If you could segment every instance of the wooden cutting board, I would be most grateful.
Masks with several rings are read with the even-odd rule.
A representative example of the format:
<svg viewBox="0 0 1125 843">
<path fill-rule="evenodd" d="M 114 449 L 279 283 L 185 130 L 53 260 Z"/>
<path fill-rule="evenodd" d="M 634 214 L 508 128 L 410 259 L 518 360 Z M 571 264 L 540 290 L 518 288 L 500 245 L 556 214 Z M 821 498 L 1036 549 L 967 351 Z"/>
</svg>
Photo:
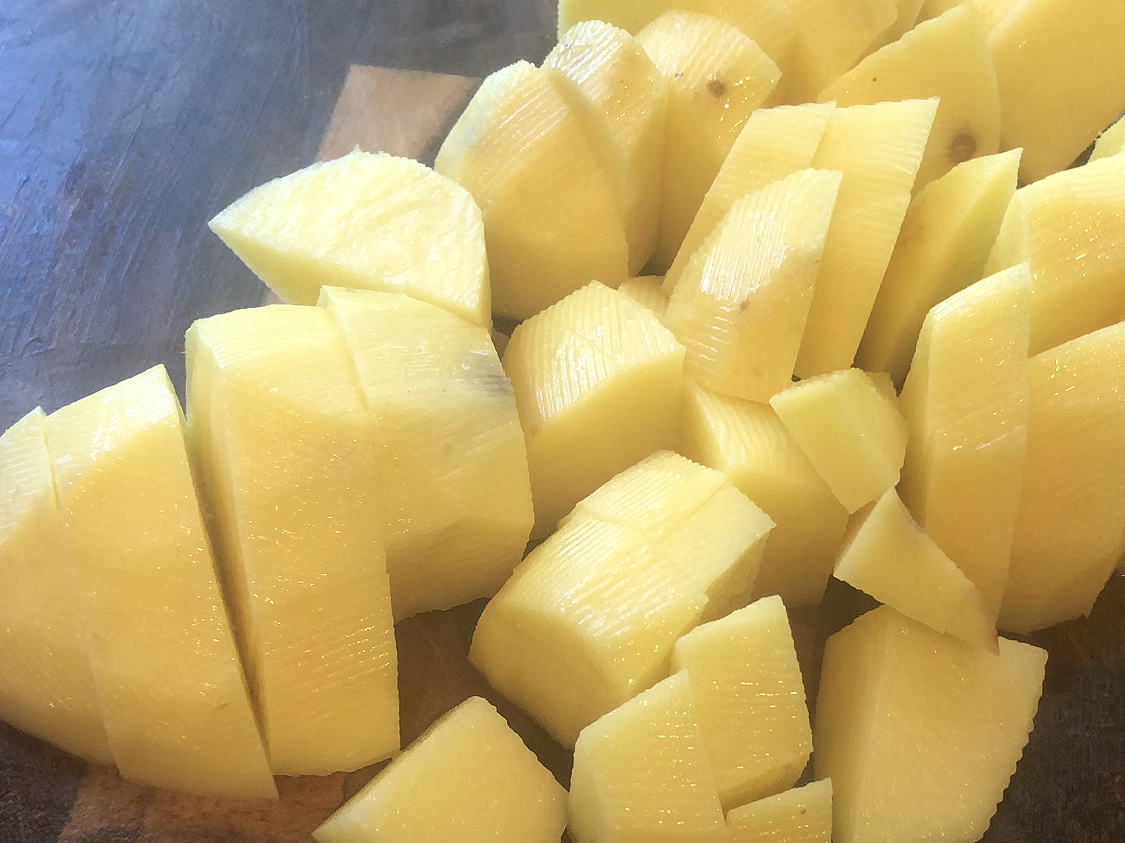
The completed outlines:
<svg viewBox="0 0 1125 843">
<path fill-rule="evenodd" d="M 311 831 L 376 772 L 378 766 L 346 774 L 278 780 L 278 803 L 250 803 L 192 797 L 128 784 L 112 770 L 90 766 L 0 723 L 0 819 L 0 843 L 307 843 Z M 1049 630 L 1029 639 L 1050 651 L 1046 686 L 1035 732 L 986 841 L 1063 840 L 1125 841 L 1125 577 L 1117 574 L 1089 618 Z M 463 77 L 354 66 L 348 76 L 317 157 L 326 161 L 358 147 L 431 161 L 441 139 L 480 81 Z M 522 713 L 494 692 L 466 660 L 472 631 L 484 604 L 480 601 L 453 610 L 414 617 L 397 625 L 403 743 L 409 743 L 444 712 L 474 693 L 489 698 L 564 785 L 569 780 L 570 756 Z M 811 707 L 825 637 L 873 604 L 834 580 L 822 609 L 792 611 L 791 620 Z"/>
</svg>

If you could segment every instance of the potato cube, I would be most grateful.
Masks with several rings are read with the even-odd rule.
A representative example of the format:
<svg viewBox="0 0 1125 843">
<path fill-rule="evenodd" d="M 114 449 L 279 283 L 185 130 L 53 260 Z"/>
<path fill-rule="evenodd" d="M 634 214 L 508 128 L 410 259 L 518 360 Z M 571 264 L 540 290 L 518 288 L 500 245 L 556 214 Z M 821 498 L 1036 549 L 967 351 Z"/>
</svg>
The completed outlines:
<svg viewBox="0 0 1125 843">
<path fill-rule="evenodd" d="M 729 843 L 722 810 L 698 724 L 691 685 L 685 672 L 670 677 L 584 728 L 575 747 L 569 804 L 570 820 L 569 832 L 575 843 L 651 843 L 662 839 L 680 843 Z"/>
<path fill-rule="evenodd" d="M 888 396 L 871 376 L 859 369 L 847 369 L 799 382 L 773 396 L 770 403 L 783 424 L 840 502 L 850 512 L 854 512 L 897 484 L 907 445 L 907 427 L 892 393 Z"/>
<path fill-rule="evenodd" d="M 776 524 L 766 545 L 752 592 L 755 596 L 780 595 L 788 606 L 807 606 L 820 604 L 849 516 L 769 406 L 716 395 L 690 383 L 685 392 L 683 452 L 688 458 L 724 472 L 738 489 L 765 511 Z"/>
<path fill-rule="evenodd" d="M 674 641 L 693 627 L 744 604 L 772 521 L 718 473 L 670 452 L 660 452 L 614 478 L 578 506 L 554 534 L 532 551 L 482 613 L 472 640 L 470 659 L 496 689 L 528 711 L 559 743 L 570 747 L 584 727 L 667 675 Z"/>
<path fill-rule="evenodd" d="M 618 472 L 658 450 L 676 448 L 679 436 L 684 348 L 652 312 L 625 295 L 595 281 L 515 329 L 502 361 L 514 390 L 519 417 L 525 436 L 535 518 L 534 537 L 548 535 L 576 503 Z"/>
<path fill-rule="evenodd" d="M 566 793 L 491 704 L 479 697 L 471 697 L 447 713 L 312 833 L 319 843 L 362 843 L 373 840 L 392 843 L 557 843 L 566 824 Z"/>
<path fill-rule="evenodd" d="M 1041 693 L 1047 652 L 1034 646 L 1000 638 L 998 653 L 967 645 L 953 637 L 942 635 L 884 606 L 864 615 L 830 638 L 826 645 L 816 708 L 814 765 L 817 776 L 832 778 L 834 842 L 840 843 L 904 843 L 922 840 L 964 843 L 979 840 L 987 828 L 1025 746 Z"/>
<path fill-rule="evenodd" d="M 784 604 L 779 596 L 766 597 L 724 617 L 696 627 L 677 641 L 673 651 L 672 672 L 686 670 L 692 689 L 697 719 L 724 810 L 791 788 L 804 770 L 812 749 L 812 737 L 801 672 Z"/>
<path fill-rule="evenodd" d="M 734 809 L 727 813 L 727 825 L 731 835 L 731 843 L 831 843 L 832 821 L 832 788 L 830 779 L 823 779 Z"/>
</svg>

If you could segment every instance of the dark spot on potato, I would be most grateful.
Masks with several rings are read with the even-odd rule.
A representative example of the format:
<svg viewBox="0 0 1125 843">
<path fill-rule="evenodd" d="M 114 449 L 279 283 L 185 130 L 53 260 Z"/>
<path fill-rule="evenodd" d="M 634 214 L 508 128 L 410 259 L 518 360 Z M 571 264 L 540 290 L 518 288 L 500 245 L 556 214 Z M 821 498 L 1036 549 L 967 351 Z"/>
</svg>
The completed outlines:
<svg viewBox="0 0 1125 843">
<path fill-rule="evenodd" d="M 873 83 L 877 83 L 878 81 L 878 77 L 872 77 L 872 81 Z"/>
<path fill-rule="evenodd" d="M 748 299 L 744 299 L 739 305 L 739 310 L 744 312 L 748 309 L 750 305 L 750 301 Z"/>
<path fill-rule="evenodd" d="M 713 97 L 718 98 L 722 97 L 726 92 L 726 83 L 720 79 L 712 78 L 707 82 L 707 90 Z"/>
<path fill-rule="evenodd" d="M 949 143 L 948 154 L 948 159 L 954 163 L 961 163 L 970 159 L 974 156 L 977 148 L 977 141 L 974 135 L 968 131 L 961 131 L 954 136 Z"/>
</svg>

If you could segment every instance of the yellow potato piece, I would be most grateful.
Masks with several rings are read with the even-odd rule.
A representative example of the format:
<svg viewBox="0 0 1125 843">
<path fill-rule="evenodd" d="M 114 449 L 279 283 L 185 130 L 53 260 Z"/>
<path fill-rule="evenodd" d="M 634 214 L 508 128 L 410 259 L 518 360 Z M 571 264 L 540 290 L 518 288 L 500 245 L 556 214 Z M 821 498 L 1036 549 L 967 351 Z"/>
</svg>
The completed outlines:
<svg viewBox="0 0 1125 843">
<path fill-rule="evenodd" d="M 434 169 L 465 187 L 482 209 L 494 312 L 523 320 L 556 302 L 595 278 L 614 287 L 627 276 L 629 254 L 624 217 L 612 179 L 601 165 L 579 118 L 550 82 L 548 72 L 520 61 L 488 76 L 449 133 L 437 155 Z"/>
<path fill-rule="evenodd" d="M 481 212 L 467 190 L 415 161 L 382 154 L 370 154 L 357 150 L 339 159 L 318 163 L 254 189 L 209 221 L 210 228 L 285 302 L 314 305 L 323 285 L 403 292 L 446 309 L 480 325 L 491 325 L 490 285 Z"/>
<path fill-rule="evenodd" d="M 479 697 L 471 697 L 444 715 L 312 833 L 318 843 L 360 843 L 371 840 L 396 843 L 558 843 L 566 823 L 566 793 L 491 704 Z"/>
<path fill-rule="evenodd" d="M 503 356 L 504 369 L 511 380 L 526 441 L 528 464 L 535 514 L 534 537 L 549 534 L 575 504 L 615 474 L 657 450 L 674 448 L 678 442 L 684 348 L 653 313 L 626 295 L 594 282 L 517 327 Z"/>
<path fill-rule="evenodd" d="M 662 321 L 669 301 L 663 291 L 663 278 L 659 276 L 640 276 L 627 279 L 617 288 L 619 292 L 626 295 L 648 309 Z"/>
<path fill-rule="evenodd" d="M 918 25 L 896 42 L 873 53 L 822 90 L 817 99 L 836 102 L 839 107 L 937 96 L 940 100 L 924 156 L 919 166 L 915 183 L 916 189 L 947 173 L 954 166 L 976 156 L 998 152 L 1001 116 L 999 90 L 986 39 L 986 33 L 971 2 L 966 2 L 939 17 Z"/>
<path fill-rule="evenodd" d="M 831 843 L 832 821 L 832 788 L 830 779 L 823 779 L 728 811 L 726 820 L 733 843 Z"/>
<path fill-rule="evenodd" d="M 884 606 L 864 615 L 827 640 L 816 707 L 814 768 L 817 778 L 831 777 L 833 793 L 833 840 L 837 843 L 857 843 L 878 840 L 890 843 L 925 840 L 973 843 L 984 834 L 1027 742 L 1042 689 L 1047 652 L 1031 645 L 1000 638 L 998 653 L 967 645 L 952 636 L 942 635 Z"/>
<path fill-rule="evenodd" d="M 674 673 L 685 669 L 692 687 L 696 715 L 724 810 L 791 788 L 803 772 L 812 751 L 812 737 L 801 672 L 784 604 L 779 596 L 765 597 L 720 619 L 696 627 L 676 642 L 670 667 Z"/>
<path fill-rule="evenodd" d="M 71 585 L 68 553 L 46 438 L 46 416 L 38 407 L 0 436 L 0 582 L 4 583 L 4 598 L 0 603 L 0 664 L 4 664 L 0 693 L 0 718 L 75 755 L 100 764 L 114 763 L 96 694 L 77 597 Z"/>
<path fill-rule="evenodd" d="M 47 443 L 53 461 L 74 589 L 79 601 L 95 685 L 113 757 L 123 778 L 143 785 L 238 798 L 276 798 L 276 791 L 255 717 L 188 464 L 180 404 L 161 365 L 58 410 L 47 418 Z"/>
<path fill-rule="evenodd" d="M 260 712 L 272 769 L 282 775 L 323 774 L 362 767 L 390 756 L 399 749 L 397 660 L 385 559 L 377 444 L 369 434 L 369 418 L 341 332 L 324 309 L 288 304 L 232 312 L 197 321 L 187 334 L 189 433 L 196 468 L 209 503 L 218 554 L 224 565 L 240 628 L 242 651 Z"/>
<path fill-rule="evenodd" d="M 672 839 L 686 843 L 729 843 L 721 805 L 709 767 L 688 677 L 683 671 L 663 681 L 584 729 L 575 748 L 569 805 L 569 834 L 575 843 L 597 843 L 610 840 L 620 843 L 650 843 L 655 840 Z"/>
<path fill-rule="evenodd" d="M 670 266 L 707 191 L 750 114 L 765 103 L 780 79 L 780 71 L 759 46 L 730 24 L 718 18 L 685 11 L 670 11 L 653 20 L 636 37 L 668 83 L 668 107 L 665 133 L 663 182 L 658 239 L 653 262 L 659 272 Z"/>
</svg>

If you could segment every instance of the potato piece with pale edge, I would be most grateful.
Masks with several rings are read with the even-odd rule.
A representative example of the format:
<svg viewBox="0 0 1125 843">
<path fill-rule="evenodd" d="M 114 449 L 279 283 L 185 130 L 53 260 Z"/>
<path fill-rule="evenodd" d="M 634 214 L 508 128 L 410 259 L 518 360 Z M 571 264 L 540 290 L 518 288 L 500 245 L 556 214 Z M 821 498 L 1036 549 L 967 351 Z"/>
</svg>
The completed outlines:
<svg viewBox="0 0 1125 843">
<path fill-rule="evenodd" d="M 1006 210 L 1016 190 L 1020 150 L 1014 150 L 964 162 L 918 192 L 908 209 L 894 251 L 880 287 L 856 357 L 856 365 L 867 371 L 886 371 L 900 388 L 906 376 L 925 316 L 933 306 L 980 279 Z"/>
<path fill-rule="evenodd" d="M 490 273 L 493 312 L 524 320 L 596 278 L 614 287 L 627 276 L 628 260 L 625 221 L 612 180 L 600 164 L 578 117 L 549 82 L 549 74 L 522 60 L 488 76 L 448 134 L 436 157 L 435 170 L 464 186 L 482 209 Z"/>
<path fill-rule="evenodd" d="M 914 521 L 894 489 L 889 489 L 876 503 L 856 514 L 856 521 L 834 567 L 834 576 L 938 632 L 948 632 L 970 643 L 996 649 L 994 613 L 986 607 L 981 593 L 965 575 Z"/>
<path fill-rule="evenodd" d="M 910 202 L 915 173 L 924 151 L 938 102 L 931 99 L 834 109 L 811 166 L 816 168 L 842 171 L 844 175 L 824 251 L 795 373 L 802 378 L 851 367 Z"/>
<path fill-rule="evenodd" d="M 601 21 L 587 21 L 568 30 L 541 65 L 582 124 L 601 165 L 614 184 L 622 211 L 629 250 L 628 270 L 632 274 L 641 271 L 655 249 L 661 191 L 667 96 L 667 84 L 638 42 L 628 32 Z"/>
<path fill-rule="evenodd" d="M 233 599 L 247 672 L 258 705 L 273 771 L 286 775 L 322 774 L 359 768 L 388 757 L 399 749 L 397 662 L 383 540 L 383 482 L 378 473 L 378 449 L 344 338 L 326 311 L 313 307 L 279 305 L 231 312 L 197 321 L 187 333 L 189 434 L 196 471 L 209 504 L 217 553 L 226 570 L 226 586 Z"/>
<path fill-rule="evenodd" d="M 1114 124 L 1100 135 L 1095 143 L 1090 155 L 1089 161 L 1091 162 L 1118 154 L 1125 150 L 1125 119 L 1118 119 Z"/>
<path fill-rule="evenodd" d="M 653 20 L 668 11 L 683 10 L 714 16 L 734 26 L 759 45 L 775 64 L 784 67 L 796 32 L 796 26 L 787 0 L 680 0 L 558 0 L 558 31 L 560 38 L 573 25 L 584 20 L 603 20 L 636 34 Z"/>
<path fill-rule="evenodd" d="M 864 615 L 828 639 L 825 649 L 814 723 L 814 766 L 817 777 L 832 778 L 834 842 L 841 843 L 914 843 L 921 841 L 972 843 L 984 834 L 1027 742 L 1040 697 L 1047 653 L 1038 647 L 1000 638 L 998 654 L 942 635 L 884 606 Z"/>
<path fill-rule="evenodd" d="M 496 689 L 530 713 L 561 745 L 572 746 L 582 728 L 667 675 L 673 644 L 688 629 L 741 605 L 756 572 L 765 538 L 774 523 L 718 473 L 670 452 L 660 452 L 615 477 L 574 510 L 553 535 L 531 552 L 483 611 L 473 637 L 469 658 Z"/>
<path fill-rule="evenodd" d="M 114 761 L 124 779 L 149 786 L 240 798 L 277 798 L 203 522 L 184 443 L 183 415 L 165 369 L 159 366 L 60 409 L 47 418 L 47 443 L 53 462 L 74 591 L 78 598 L 95 686 Z"/>
<path fill-rule="evenodd" d="M 898 17 L 897 0 L 788 0 L 796 22 L 797 31 L 787 75 L 782 84 L 787 102 L 795 103 L 810 101 L 831 81 L 854 66 L 881 34 L 894 25 Z"/>
<path fill-rule="evenodd" d="M 0 602 L 0 664 L 4 665 L 0 688 L 0 718 L 75 755 L 102 765 L 114 763 L 97 699 L 77 596 L 71 586 L 67 551 L 46 436 L 46 416 L 38 407 L 0 436 L 0 577 L 5 595 Z"/>
<path fill-rule="evenodd" d="M 673 651 L 671 671 L 686 670 L 692 689 L 696 715 L 724 810 L 789 789 L 799 778 L 812 752 L 812 737 L 802 677 L 785 607 L 779 596 L 766 597 L 714 621 L 696 627 L 678 640 Z"/>
<path fill-rule="evenodd" d="M 924 22 L 897 41 L 872 54 L 827 86 L 817 97 L 822 101 L 835 101 L 839 107 L 937 96 L 940 100 L 926 149 L 918 169 L 915 186 L 920 188 L 949 171 L 954 166 L 977 156 L 998 152 L 1001 120 L 999 92 L 984 29 L 970 1 L 931 21 Z"/>
<path fill-rule="evenodd" d="M 731 838 L 729 843 L 831 843 L 832 819 L 832 788 L 830 779 L 823 779 L 728 811 L 726 819 Z"/>
<path fill-rule="evenodd" d="M 773 396 L 770 403 L 789 433 L 848 512 L 854 512 L 897 484 L 907 445 L 907 427 L 892 393 L 887 395 L 872 376 L 858 369 L 847 369 L 799 382 Z"/>
<path fill-rule="evenodd" d="M 838 171 L 802 170 L 737 201 L 689 262 L 671 294 L 664 321 L 686 348 L 684 375 L 717 393 L 763 402 L 792 383 L 793 366 L 797 356 L 841 179 Z"/>
<path fill-rule="evenodd" d="M 516 327 L 503 357 L 504 368 L 511 381 L 525 438 L 535 516 L 534 538 L 548 535 L 576 503 L 614 475 L 657 450 L 675 448 L 679 438 L 684 348 L 653 313 L 627 296 L 595 281 L 552 307 Z"/>
<path fill-rule="evenodd" d="M 696 716 L 691 685 L 685 672 L 669 677 L 583 729 L 575 748 L 569 800 L 570 834 L 575 843 L 650 843 L 669 840 L 678 843 L 729 843 L 722 810 Z"/>
<path fill-rule="evenodd" d="M 916 521 L 982 592 L 988 613 L 995 619 L 1006 584 L 1028 440 L 1027 350 L 1029 327 L 1030 277 L 1025 264 L 983 279 L 934 307 L 926 318 L 899 403 L 911 432 L 899 492 Z"/>
<path fill-rule="evenodd" d="M 312 833 L 319 843 L 361 843 L 374 840 L 390 843 L 558 843 L 566 823 L 566 791 L 543 766 L 491 704 L 481 697 L 471 697 L 447 713 Z"/>
<path fill-rule="evenodd" d="M 786 106 L 757 110 L 749 117 L 711 185 L 664 279 L 664 292 L 670 295 L 689 261 L 738 200 L 810 165 L 824 132 L 832 106 L 812 103 L 798 106 Z"/>
<path fill-rule="evenodd" d="M 712 394 L 697 385 L 688 384 L 685 391 L 683 453 L 689 458 L 724 472 L 741 492 L 763 509 L 776 524 L 765 548 L 752 593 L 756 596 L 779 594 L 788 606 L 808 606 L 820 604 L 849 517 L 770 406 Z"/>
<path fill-rule="evenodd" d="M 1125 319 L 1125 227 L 1120 223 L 1125 214 L 1125 156 L 1112 156 L 1059 173 L 1017 190 L 1008 208 L 985 270 L 988 274 L 1028 261 L 1033 276 L 1030 351 L 1032 355 Z"/>
<path fill-rule="evenodd" d="M 993 28 L 988 39 L 1001 95 L 1001 149 L 1022 147 L 1021 176 L 1024 181 L 1033 182 L 1069 166 L 1095 138 L 1125 110 L 1125 87 L 1120 83 L 1125 74 L 1125 4 L 1103 0 L 1020 0 Z"/>
<path fill-rule="evenodd" d="M 512 389 L 486 330 L 430 305 L 394 294 L 324 288 L 320 302 L 341 329 L 370 418 L 367 436 L 380 443 L 378 478 L 392 604 L 396 621 L 422 611 L 450 608 L 496 592 L 522 557 L 534 521 L 525 444 Z"/>
<path fill-rule="evenodd" d="M 1014 536 L 1008 580 L 998 623 L 1001 629 L 1025 633 L 1088 614 L 1121 555 L 1125 515 L 1125 321 L 1090 334 L 1033 357 L 1027 367 L 1030 386 L 1026 464 Z"/>
<path fill-rule="evenodd" d="M 659 230 L 653 262 L 658 270 L 669 268 L 707 192 L 747 119 L 773 92 L 781 73 L 761 48 L 732 25 L 712 16 L 673 10 L 658 17 L 637 34 L 637 39 L 669 83 Z"/>
<path fill-rule="evenodd" d="M 628 296 L 651 311 L 662 321 L 667 308 L 667 298 L 662 290 L 663 278 L 659 276 L 640 276 L 627 279 L 617 288 L 619 292 Z"/>
<path fill-rule="evenodd" d="M 357 150 L 339 159 L 315 164 L 252 190 L 212 219 L 208 225 L 266 285 L 289 303 L 314 305 L 322 285 L 397 291 L 437 305 L 483 326 L 491 325 L 489 274 L 481 212 L 466 189 L 414 161 L 383 154 L 371 154 Z"/>
</svg>

